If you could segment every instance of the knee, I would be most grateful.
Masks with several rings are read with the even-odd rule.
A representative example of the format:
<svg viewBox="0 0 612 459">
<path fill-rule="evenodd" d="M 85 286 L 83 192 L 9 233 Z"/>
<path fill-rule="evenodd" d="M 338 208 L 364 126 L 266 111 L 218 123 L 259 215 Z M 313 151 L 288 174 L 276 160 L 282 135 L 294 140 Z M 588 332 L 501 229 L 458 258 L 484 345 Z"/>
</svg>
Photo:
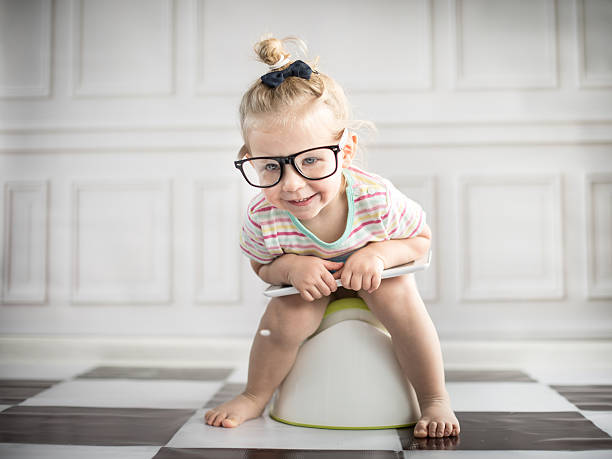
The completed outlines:
<svg viewBox="0 0 612 459">
<path fill-rule="evenodd" d="M 290 296 L 275 298 L 270 302 L 262 319 L 260 328 L 270 330 L 272 338 L 288 344 L 299 344 L 316 331 L 322 319 L 326 304 L 320 300 L 312 302 L 308 302 L 299 297 L 299 294 Z"/>
<path fill-rule="evenodd" d="M 373 292 L 369 294 L 365 292 L 370 298 L 368 298 L 376 303 L 383 303 L 396 302 L 400 300 L 412 298 L 416 295 L 419 296 L 414 276 L 414 275 L 409 274 L 386 279 L 383 280 L 379 288 Z M 367 303 L 368 299 L 364 298 L 364 299 Z"/>
</svg>

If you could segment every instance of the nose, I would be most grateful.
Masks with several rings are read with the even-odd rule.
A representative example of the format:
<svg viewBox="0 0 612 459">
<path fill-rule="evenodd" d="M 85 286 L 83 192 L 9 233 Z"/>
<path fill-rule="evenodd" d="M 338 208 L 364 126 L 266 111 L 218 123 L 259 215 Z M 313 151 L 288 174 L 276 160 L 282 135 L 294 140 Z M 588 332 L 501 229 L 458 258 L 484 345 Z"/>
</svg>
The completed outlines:
<svg viewBox="0 0 612 459">
<path fill-rule="evenodd" d="M 305 179 L 296 172 L 294 168 L 289 165 L 285 165 L 285 168 L 283 172 L 283 176 L 281 184 L 283 191 L 288 191 L 290 192 L 298 190 L 304 186 Z"/>
</svg>

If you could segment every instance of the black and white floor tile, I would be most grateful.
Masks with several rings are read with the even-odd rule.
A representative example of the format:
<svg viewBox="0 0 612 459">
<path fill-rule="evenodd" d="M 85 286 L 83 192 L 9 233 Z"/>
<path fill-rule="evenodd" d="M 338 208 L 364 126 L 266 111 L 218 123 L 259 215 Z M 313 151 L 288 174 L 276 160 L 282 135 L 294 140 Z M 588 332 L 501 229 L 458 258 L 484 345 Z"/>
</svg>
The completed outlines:
<svg viewBox="0 0 612 459">
<path fill-rule="evenodd" d="M 434 439 L 415 439 L 411 428 L 367 431 L 326 430 L 296 427 L 278 423 L 266 415 L 234 429 L 212 428 L 202 421 L 208 408 L 231 398 L 245 387 L 246 373 L 245 368 L 168 368 L 99 366 L 83 364 L 56 365 L 48 364 L 0 364 L 0 458 L 80 458 L 116 458 L 139 459 L 210 458 L 217 459 L 250 458 L 290 459 L 305 458 L 396 458 L 419 457 L 452 459 L 457 458 L 612 458 L 612 370 L 569 371 L 565 369 L 469 370 L 448 370 L 446 374 L 448 390 L 461 425 L 461 435 L 456 438 Z"/>
</svg>

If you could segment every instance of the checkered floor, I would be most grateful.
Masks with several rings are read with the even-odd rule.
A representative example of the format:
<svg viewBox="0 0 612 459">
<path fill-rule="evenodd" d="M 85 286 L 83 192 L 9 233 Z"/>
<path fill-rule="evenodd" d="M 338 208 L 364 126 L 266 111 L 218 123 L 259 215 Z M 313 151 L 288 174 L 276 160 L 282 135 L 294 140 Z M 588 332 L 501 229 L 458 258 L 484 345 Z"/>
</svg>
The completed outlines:
<svg viewBox="0 0 612 459">
<path fill-rule="evenodd" d="M 338 431 L 294 427 L 279 423 L 266 416 L 246 423 L 237 429 L 212 428 L 204 424 L 203 417 L 207 408 L 229 399 L 241 391 L 246 380 L 246 370 L 230 368 L 183 368 L 105 367 L 89 365 L 52 365 L 0 364 L 0 458 L 114 458 L 146 459 L 195 458 L 229 459 L 234 458 L 397 458 L 417 456 L 450 459 L 458 457 L 585 458 L 612 458 L 612 372 L 608 370 L 578 372 L 569 370 L 447 371 L 447 387 L 461 425 L 460 437 L 448 439 L 414 439 L 410 428 L 372 431 Z"/>
</svg>

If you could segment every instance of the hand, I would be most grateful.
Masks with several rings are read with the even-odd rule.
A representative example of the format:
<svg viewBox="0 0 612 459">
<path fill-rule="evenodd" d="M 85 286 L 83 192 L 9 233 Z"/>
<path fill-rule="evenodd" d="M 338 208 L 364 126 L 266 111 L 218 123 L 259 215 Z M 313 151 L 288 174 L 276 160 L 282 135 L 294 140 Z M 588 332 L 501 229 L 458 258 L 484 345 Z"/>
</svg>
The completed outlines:
<svg viewBox="0 0 612 459">
<path fill-rule="evenodd" d="M 299 291 L 302 298 L 308 301 L 313 301 L 324 296 L 328 296 L 337 290 L 336 280 L 329 270 L 336 270 L 341 269 L 344 263 L 325 260 L 314 256 L 298 256 L 293 261 L 287 276 L 290 283 Z"/>
<path fill-rule="evenodd" d="M 380 286 L 382 273 L 385 267 L 384 260 L 374 251 L 367 248 L 363 248 L 352 254 L 347 260 L 343 268 L 334 274 L 334 278 L 341 278 L 343 288 L 355 290 L 365 290 L 369 293 L 373 292 Z"/>
</svg>

